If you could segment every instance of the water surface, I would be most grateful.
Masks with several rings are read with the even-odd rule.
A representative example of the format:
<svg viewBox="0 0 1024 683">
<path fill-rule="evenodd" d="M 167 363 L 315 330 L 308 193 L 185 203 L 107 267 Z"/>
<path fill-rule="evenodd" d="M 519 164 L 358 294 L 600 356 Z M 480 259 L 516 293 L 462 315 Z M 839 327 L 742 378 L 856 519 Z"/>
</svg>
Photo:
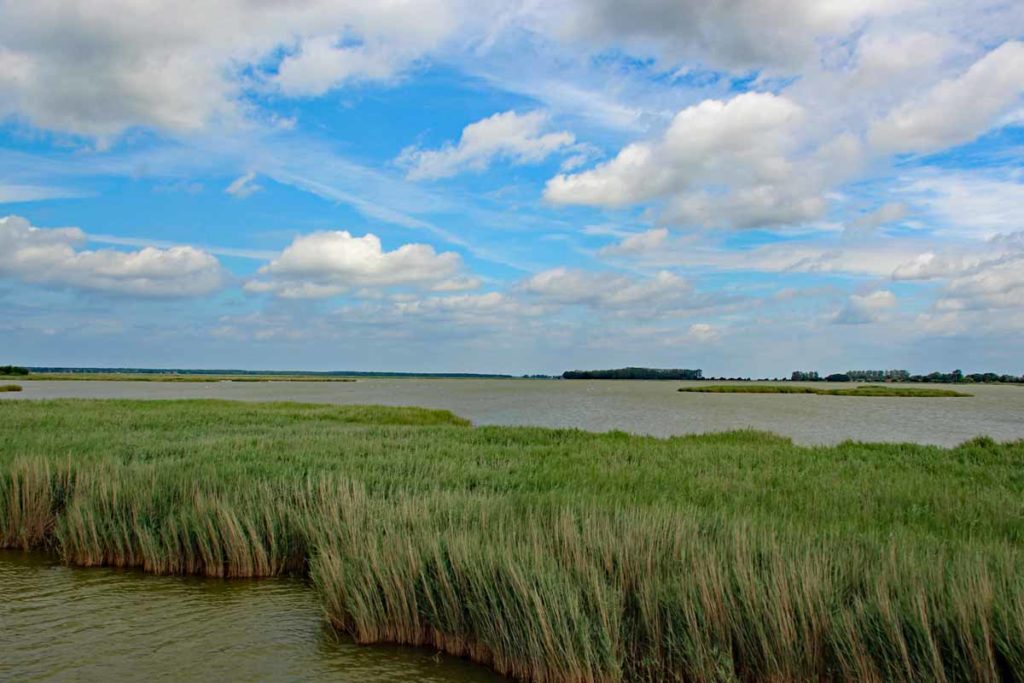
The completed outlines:
<svg viewBox="0 0 1024 683">
<path fill-rule="evenodd" d="M 502 679 L 482 667 L 417 648 L 359 646 L 334 636 L 325 626 L 313 591 L 298 579 L 223 580 L 151 576 L 141 572 L 98 568 L 69 568 L 57 565 L 45 555 L 0 550 L 0 681 L 74 681 L 78 682 L 143 681 L 181 681 L 221 683 L 227 681 L 337 681 L 343 683 L 495 683 Z"/>
<path fill-rule="evenodd" d="M 983 434 L 1003 441 L 1024 438 L 1024 387 L 992 385 L 963 387 L 973 398 L 920 398 L 678 393 L 676 388 L 691 383 L 647 381 L 589 381 L 456 379 L 369 378 L 351 382 L 223 382 L 41 381 L 19 380 L 24 392 L 0 394 L 0 401 L 66 397 L 162 399 L 177 398 L 215 398 L 254 401 L 294 401 L 345 404 L 378 404 L 445 408 L 478 424 L 526 425 L 579 428 L 594 431 L 621 430 L 643 434 L 665 436 L 753 427 L 788 436 L 802 444 L 826 444 L 849 440 L 912 442 L 951 446 Z"/>
</svg>

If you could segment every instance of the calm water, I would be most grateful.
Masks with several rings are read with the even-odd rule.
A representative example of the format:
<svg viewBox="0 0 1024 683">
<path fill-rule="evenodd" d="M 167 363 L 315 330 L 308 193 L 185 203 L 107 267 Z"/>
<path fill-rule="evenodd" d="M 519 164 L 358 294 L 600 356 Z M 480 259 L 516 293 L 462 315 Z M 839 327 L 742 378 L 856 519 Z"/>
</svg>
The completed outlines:
<svg viewBox="0 0 1024 683">
<path fill-rule="evenodd" d="M 742 395 L 678 393 L 679 382 L 602 381 L 362 379 L 356 382 L 179 383 L 96 381 L 19 381 L 24 392 L 0 394 L 0 400 L 69 397 L 92 398 L 216 398 L 255 401 L 281 400 L 345 404 L 352 403 L 423 406 L 448 409 L 479 424 L 530 425 L 579 428 L 598 431 L 615 429 L 660 436 L 752 427 L 783 434 L 805 444 L 835 443 L 847 439 L 878 441 L 905 441 L 952 446 L 980 434 L 1004 440 L 1024 438 L 1024 386 L 977 386 L 964 389 L 975 397 L 956 399 L 884 398 L 796 395 Z"/>
<path fill-rule="evenodd" d="M 74 681 L 78 682 L 143 681 L 338 681 L 344 683 L 406 682 L 449 683 L 493 683 L 501 679 L 481 667 L 419 649 L 391 647 L 364 647 L 336 639 L 324 627 L 313 592 L 299 580 L 226 581 L 152 576 L 139 572 L 104 569 L 71 569 L 55 565 L 47 556 L 0 550 L 0 681 Z"/>
</svg>

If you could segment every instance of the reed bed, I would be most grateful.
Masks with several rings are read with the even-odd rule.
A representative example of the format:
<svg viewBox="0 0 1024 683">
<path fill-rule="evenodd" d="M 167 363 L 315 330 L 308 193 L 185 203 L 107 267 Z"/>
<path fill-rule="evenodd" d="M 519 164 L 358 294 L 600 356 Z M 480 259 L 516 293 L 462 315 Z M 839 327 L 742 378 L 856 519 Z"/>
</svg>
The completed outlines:
<svg viewBox="0 0 1024 683">
<path fill-rule="evenodd" d="M 152 373 L 136 372 L 32 372 L 29 376 L 21 378 L 36 381 L 119 381 L 142 382 L 173 382 L 196 383 L 227 382 L 356 382 L 357 378 L 341 376 L 261 374 L 211 374 L 156 372 Z"/>
<path fill-rule="evenodd" d="M 677 391 L 689 393 L 729 393 L 752 394 L 806 394 L 836 396 L 948 398 L 956 397 L 969 397 L 973 395 L 953 390 L 899 386 L 865 385 L 847 388 L 826 388 L 798 385 L 729 384 L 731 385 L 710 385 L 682 387 Z"/>
<path fill-rule="evenodd" d="M 19 392 L 23 390 L 22 386 L 14 384 L 2 384 L 0 387 L 0 392 Z"/>
<path fill-rule="evenodd" d="M 835 447 L 801 448 L 782 438 L 753 431 L 668 439 L 528 428 L 472 427 L 446 412 L 416 409 L 186 401 L 58 401 L 0 403 L 0 546 L 50 549 L 70 564 L 138 567 L 158 573 L 240 577 L 308 574 L 334 627 L 363 643 L 388 642 L 423 645 L 478 661 L 517 679 L 546 682 L 687 681 L 1003 681 L 1024 679 L 1024 444 L 977 439 L 953 449 L 908 445 L 845 443 Z"/>
</svg>

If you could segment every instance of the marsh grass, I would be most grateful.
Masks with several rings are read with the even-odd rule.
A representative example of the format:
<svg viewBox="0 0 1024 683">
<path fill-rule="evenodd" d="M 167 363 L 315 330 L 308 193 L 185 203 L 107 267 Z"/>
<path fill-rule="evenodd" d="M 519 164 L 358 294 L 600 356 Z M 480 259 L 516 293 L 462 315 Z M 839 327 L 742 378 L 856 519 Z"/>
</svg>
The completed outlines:
<svg viewBox="0 0 1024 683">
<path fill-rule="evenodd" d="M 952 390 L 898 386 L 864 385 L 848 388 L 824 388 L 799 385 L 787 385 L 732 384 L 726 385 L 691 386 L 679 388 L 678 392 L 703 393 L 779 394 L 805 394 L 839 396 L 892 397 L 912 397 L 929 398 L 952 397 L 969 397 L 973 395 Z"/>
<path fill-rule="evenodd" d="M 247 374 L 194 374 L 115 372 L 53 372 L 37 373 L 33 372 L 28 378 L 34 381 L 102 381 L 161 382 L 205 383 L 216 382 L 356 382 L 357 378 L 347 377 L 304 375 L 283 375 L 273 374 L 269 375 Z"/>
<path fill-rule="evenodd" d="M 14 384 L 4 384 L 0 386 L 0 392 L 19 392 L 23 390 L 22 386 Z"/>
<path fill-rule="evenodd" d="M 1024 444 L 977 439 L 954 449 L 907 445 L 845 443 L 834 447 L 801 448 L 782 438 L 753 431 L 667 439 L 528 428 L 473 427 L 446 412 L 406 408 L 345 407 L 193 401 L 59 401 L 0 403 L 0 546 L 50 549 L 70 564 L 128 566 L 159 573 L 236 577 L 308 574 L 334 627 L 362 641 L 426 645 L 483 663 L 507 675 L 533 681 L 998 681 L 1024 678 Z"/>
</svg>

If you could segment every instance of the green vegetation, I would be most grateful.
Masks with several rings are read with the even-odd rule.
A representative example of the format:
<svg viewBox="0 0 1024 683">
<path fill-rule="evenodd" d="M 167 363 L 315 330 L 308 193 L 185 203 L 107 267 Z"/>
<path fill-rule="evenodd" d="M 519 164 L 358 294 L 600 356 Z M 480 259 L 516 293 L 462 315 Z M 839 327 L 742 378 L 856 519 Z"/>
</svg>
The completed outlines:
<svg viewBox="0 0 1024 683">
<path fill-rule="evenodd" d="M 354 378 L 330 376 L 290 375 L 273 374 L 269 375 L 249 374 L 234 375 L 154 373 L 100 373 L 75 372 L 71 373 L 52 372 L 40 373 L 36 372 L 31 375 L 33 381 L 121 381 L 144 382 L 274 382 L 356 382 Z"/>
<path fill-rule="evenodd" d="M 563 379 L 592 379 L 615 380 L 698 380 L 702 379 L 702 371 L 698 369 L 665 369 L 628 367 L 619 369 L 603 370 L 579 370 L 567 371 L 562 374 Z"/>
<path fill-rule="evenodd" d="M 899 397 L 969 397 L 973 395 L 950 390 L 899 386 L 867 385 L 850 388 L 836 389 L 828 389 L 806 386 L 745 384 L 743 385 L 714 385 L 683 387 L 677 390 L 681 392 L 708 393 L 778 394 L 806 394 L 840 396 Z"/>
<path fill-rule="evenodd" d="M 22 386 L 14 384 L 7 384 L 5 385 L 0 385 L 0 392 L 19 392 L 23 390 Z"/>
<path fill-rule="evenodd" d="M 23 367 L 10 365 L 3 366 L 0 366 L 0 376 L 25 376 L 29 374 L 29 370 Z"/>
<path fill-rule="evenodd" d="M 308 573 L 333 624 L 359 641 L 418 644 L 469 657 L 518 678 L 551 682 L 772 680 L 998 681 L 1024 679 L 1024 442 L 999 444 L 983 437 L 953 449 L 911 445 L 846 443 L 833 447 L 800 448 L 783 438 L 751 431 L 666 439 L 533 428 L 471 427 L 448 413 L 421 409 L 199 401 L 67 401 L 0 402 L 0 546 L 53 549 L 69 564 L 131 566 L 154 572 L 234 577 Z"/>
<path fill-rule="evenodd" d="M 995 384 L 1024 384 L 1024 376 L 1018 376 L 988 372 L 965 374 L 958 369 L 948 373 L 933 372 L 926 375 L 912 374 L 905 370 L 850 370 L 844 373 L 835 373 L 822 378 L 817 371 L 794 371 L 791 375 L 791 381 L 870 382 L 942 383 L 947 384 L 976 383 Z"/>
<path fill-rule="evenodd" d="M 258 382 L 270 379 L 279 379 L 293 381 L 305 379 L 309 381 L 349 381 L 353 378 L 426 378 L 459 379 L 463 378 L 480 379 L 513 378 L 506 374 L 442 373 L 387 372 L 371 371 L 294 371 L 282 370 L 260 371 L 231 369 L 210 370 L 206 369 L 158 369 L 136 368 L 89 368 L 67 367 L 32 367 L 31 372 L 46 375 L 60 375 L 60 379 L 71 379 L 70 375 L 81 375 L 80 379 L 109 379 L 130 380 L 134 374 L 153 377 L 164 375 L 176 377 L 195 377 L 212 376 L 221 378 L 256 377 Z"/>
</svg>

